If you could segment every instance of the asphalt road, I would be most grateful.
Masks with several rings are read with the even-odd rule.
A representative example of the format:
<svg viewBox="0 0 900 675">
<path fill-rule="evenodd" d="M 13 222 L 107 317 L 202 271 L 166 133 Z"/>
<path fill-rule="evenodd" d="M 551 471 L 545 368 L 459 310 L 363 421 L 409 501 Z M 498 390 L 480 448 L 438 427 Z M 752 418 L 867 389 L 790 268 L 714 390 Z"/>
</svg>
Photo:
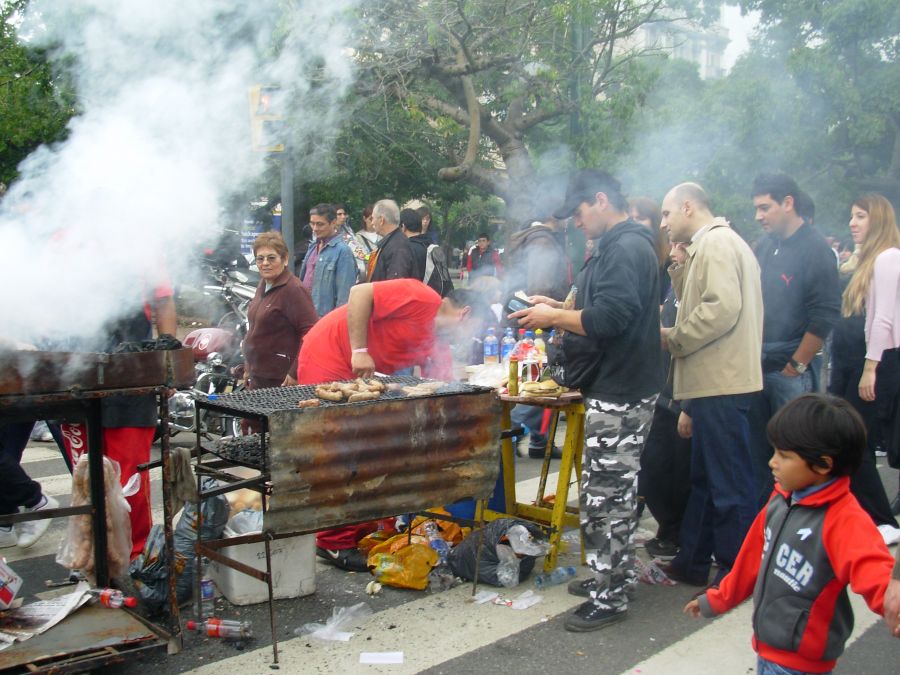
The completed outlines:
<svg viewBox="0 0 900 675">
<path fill-rule="evenodd" d="M 276 601 L 277 633 L 281 648 L 281 669 L 286 672 L 445 673 L 667 673 L 754 673 L 755 660 L 750 645 L 749 603 L 712 622 L 686 618 L 680 610 L 695 588 L 640 585 L 626 620 L 597 633 L 575 634 L 564 631 L 561 618 L 581 600 L 568 595 L 563 586 L 540 591 L 542 602 L 526 610 L 471 602 L 471 584 L 439 594 L 386 588 L 375 598 L 364 594 L 369 575 L 347 573 L 316 562 L 316 593 L 304 598 Z M 269 673 L 272 657 L 268 612 L 265 604 L 237 608 L 220 598 L 217 611 L 224 618 L 251 620 L 256 638 L 240 645 L 186 633 L 182 652 L 168 657 L 161 649 L 102 671 L 114 674 L 150 671 L 157 675 L 191 672 Z M 889 637 L 881 620 L 863 607 L 856 606 L 857 630 L 836 672 L 871 674 L 900 672 L 900 642 Z M 64 532 L 63 522 L 54 522 L 46 536 L 31 550 L 3 549 L 12 566 L 27 578 L 21 593 L 28 601 L 65 591 L 48 591 L 43 581 L 65 577 L 65 570 L 54 562 L 55 552 Z M 352 628 L 356 635 L 348 642 L 321 642 L 293 635 L 295 630 L 307 622 L 324 622 L 336 607 L 346 607 L 366 601 L 375 613 Z M 68 503 L 68 475 L 52 444 L 32 444 L 24 458 L 24 468 L 62 502 Z M 403 652 L 402 665 L 361 665 L 362 652 Z M 523 487 L 532 487 L 540 462 L 519 458 L 520 499 Z M 889 490 L 896 490 L 897 472 L 881 465 L 880 472 Z M 642 522 L 639 537 L 650 537 L 656 527 L 648 516 Z M 502 595 L 509 598 L 534 587 L 530 580 Z M 153 475 L 154 505 L 159 504 L 159 476 Z M 569 553 L 561 562 L 577 564 L 576 556 Z M 175 442 L 190 442 L 184 435 Z"/>
</svg>

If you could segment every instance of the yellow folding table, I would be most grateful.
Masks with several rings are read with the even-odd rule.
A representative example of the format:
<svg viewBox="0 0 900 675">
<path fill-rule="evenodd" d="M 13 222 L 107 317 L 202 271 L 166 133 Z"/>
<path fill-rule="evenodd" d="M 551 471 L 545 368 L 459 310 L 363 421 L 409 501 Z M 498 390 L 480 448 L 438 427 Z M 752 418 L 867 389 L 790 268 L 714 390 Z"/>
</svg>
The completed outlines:
<svg viewBox="0 0 900 675">
<path fill-rule="evenodd" d="M 579 527 L 578 507 L 567 507 L 570 478 L 574 468 L 577 485 L 580 477 L 582 448 L 584 440 L 584 408 L 580 392 L 566 392 L 558 397 L 540 397 L 499 395 L 502 404 L 501 425 L 503 430 L 511 429 L 511 408 L 517 404 L 532 405 L 550 409 L 552 413 L 537 495 L 532 503 L 519 502 L 516 493 L 515 460 L 515 449 L 511 437 L 506 433 L 501 441 L 502 472 L 505 500 L 505 513 L 488 509 L 479 501 L 476 518 L 490 520 L 507 517 L 521 518 L 548 527 L 550 531 L 550 553 L 545 557 L 544 570 L 548 572 L 556 567 L 563 527 Z M 551 501 L 544 496 L 550 467 L 551 451 L 560 413 L 566 414 L 566 433 L 563 445 L 556 490 Z"/>
</svg>

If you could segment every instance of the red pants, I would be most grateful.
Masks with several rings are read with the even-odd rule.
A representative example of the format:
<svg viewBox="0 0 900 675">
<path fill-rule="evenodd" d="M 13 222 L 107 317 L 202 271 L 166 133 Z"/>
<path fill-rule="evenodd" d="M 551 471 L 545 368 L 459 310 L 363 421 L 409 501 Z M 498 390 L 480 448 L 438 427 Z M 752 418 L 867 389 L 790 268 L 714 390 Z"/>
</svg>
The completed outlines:
<svg viewBox="0 0 900 675">
<path fill-rule="evenodd" d="M 150 451 L 155 431 L 153 427 L 103 428 L 103 448 L 105 456 L 119 463 L 121 471 L 120 480 L 123 487 L 134 473 L 138 473 L 136 465 L 150 461 Z M 131 560 L 142 551 L 152 525 L 149 471 L 140 472 L 141 486 L 136 494 L 125 498 L 131 507 L 130 516 L 132 535 Z M 66 449 L 74 466 L 80 456 L 87 451 L 86 428 L 80 424 L 61 424 Z"/>
</svg>

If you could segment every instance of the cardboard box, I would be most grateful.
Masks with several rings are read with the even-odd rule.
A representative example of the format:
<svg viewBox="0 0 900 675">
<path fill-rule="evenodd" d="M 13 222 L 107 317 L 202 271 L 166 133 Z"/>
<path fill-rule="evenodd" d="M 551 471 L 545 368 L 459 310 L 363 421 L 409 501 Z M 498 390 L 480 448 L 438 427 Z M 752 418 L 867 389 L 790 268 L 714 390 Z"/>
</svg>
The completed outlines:
<svg viewBox="0 0 900 675">
<path fill-rule="evenodd" d="M 273 598 L 280 599 L 301 597 L 315 593 L 315 535 L 304 535 L 297 537 L 281 539 L 270 542 L 273 579 Z M 268 601 L 268 592 L 266 583 L 210 560 L 210 576 L 220 593 L 234 605 L 247 605 Z M 263 542 L 251 544 L 245 544 L 219 549 L 223 555 L 261 571 L 265 571 L 265 547 Z M 236 535 L 226 527 L 224 534 L 225 539 Z"/>
</svg>

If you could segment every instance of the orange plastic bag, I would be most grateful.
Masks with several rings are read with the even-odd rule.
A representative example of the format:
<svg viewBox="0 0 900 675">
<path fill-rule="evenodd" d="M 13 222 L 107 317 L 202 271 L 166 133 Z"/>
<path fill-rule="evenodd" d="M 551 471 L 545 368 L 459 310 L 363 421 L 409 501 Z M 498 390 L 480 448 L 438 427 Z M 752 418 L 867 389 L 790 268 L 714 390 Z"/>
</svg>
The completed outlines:
<svg viewBox="0 0 900 675">
<path fill-rule="evenodd" d="M 430 546 L 416 543 L 405 545 L 406 535 L 397 535 L 403 538 L 404 546 L 392 553 L 370 553 L 368 560 L 368 564 L 372 573 L 380 583 L 399 588 L 407 588 L 417 590 L 424 590 L 429 584 L 429 574 L 438 561 L 438 555 Z"/>
<path fill-rule="evenodd" d="M 386 553 L 391 554 L 407 546 L 411 543 L 420 544 L 428 546 L 428 541 L 424 536 L 412 535 L 411 540 L 406 533 L 401 534 L 396 534 L 384 541 L 375 543 L 368 551 L 368 557 L 371 562 L 371 555 L 382 553 Z"/>
<path fill-rule="evenodd" d="M 375 547 L 394 537 L 397 533 L 393 526 L 386 526 L 365 536 L 357 542 L 357 547 L 364 552 L 369 553 Z"/>
<path fill-rule="evenodd" d="M 457 545 L 471 532 L 471 528 L 462 528 L 457 523 L 438 519 L 433 520 L 441 531 L 442 538 L 453 546 Z M 412 526 L 413 534 L 422 536 L 427 538 L 424 528 L 424 523 L 431 519 L 424 516 L 419 516 L 413 521 Z M 428 510 L 436 514 L 449 516 L 450 514 L 442 508 L 433 508 Z"/>
</svg>

